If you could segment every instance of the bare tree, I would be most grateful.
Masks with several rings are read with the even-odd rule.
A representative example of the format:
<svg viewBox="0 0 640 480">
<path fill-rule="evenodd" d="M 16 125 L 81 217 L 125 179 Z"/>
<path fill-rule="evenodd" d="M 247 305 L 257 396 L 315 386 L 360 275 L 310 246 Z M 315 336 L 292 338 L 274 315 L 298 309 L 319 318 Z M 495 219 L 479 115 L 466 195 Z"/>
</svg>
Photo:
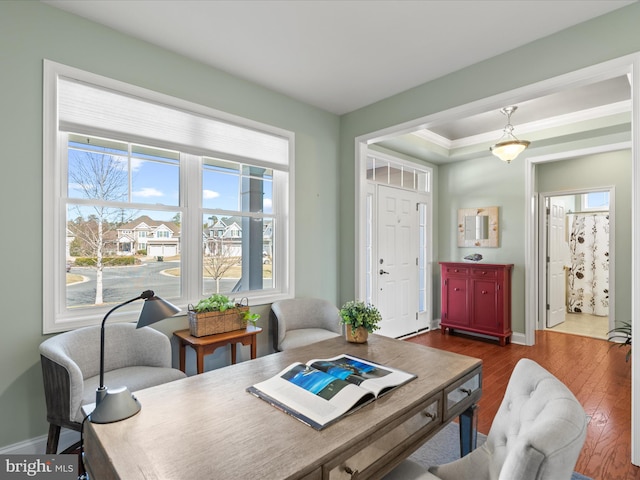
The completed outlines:
<svg viewBox="0 0 640 480">
<path fill-rule="evenodd" d="M 95 203 L 79 205 L 75 207 L 80 218 L 86 221 L 78 223 L 78 219 L 68 224 L 74 235 L 81 240 L 90 254 L 96 257 L 96 288 L 95 305 L 103 304 L 103 275 L 105 248 L 108 242 L 113 240 L 114 235 L 108 232 L 114 232 L 118 224 L 128 220 L 123 218 L 123 209 L 109 207 L 100 202 L 124 201 L 128 199 L 129 178 L 127 166 L 119 157 L 103 153 L 83 151 L 74 151 L 73 162 L 69 161 L 69 184 L 80 190 L 85 199 L 93 200 Z M 90 215 L 82 215 L 88 208 L 92 210 Z"/>
<path fill-rule="evenodd" d="M 216 293 L 220 293 L 220 279 L 223 278 L 224 274 L 241 261 L 241 257 L 235 254 L 234 250 L 234 246 L 229 239 L 214 236 L 207 239 L 207 248 L 205 253 L 204 266 L 205 272 L 216 281 Z"/>
</svg>

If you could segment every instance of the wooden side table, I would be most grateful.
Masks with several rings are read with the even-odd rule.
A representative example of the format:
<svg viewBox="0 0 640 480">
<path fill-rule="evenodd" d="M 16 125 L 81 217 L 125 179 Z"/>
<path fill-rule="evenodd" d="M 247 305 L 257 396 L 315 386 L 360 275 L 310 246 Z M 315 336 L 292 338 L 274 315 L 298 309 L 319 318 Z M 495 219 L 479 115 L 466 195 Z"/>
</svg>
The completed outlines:
<svg viewBox="0 0 640 480">
<path fill-rule="evenodd" d="M 211 354 L 218 348 L 230 344 L 231 346 L 231 363 L 236 364 L 236 343 L 242 343 L 242 345 L 251 345 L 251 358 L 255 359 L 257 355 L 257 334 L 262 332 L 262 328 L 251 325 L 247 325 L 246 329 L 235 330 L 218 334 L 196 337 L 192 336 L 189 329 L 175 331 L 174 334 L 178 339 L 180 343 L 180 369 L 185 373 L 186 345 L 191 346 L 196 353 L 197 363 L 197 374 L 204 373 L 204 356 Z"/>
</svg>

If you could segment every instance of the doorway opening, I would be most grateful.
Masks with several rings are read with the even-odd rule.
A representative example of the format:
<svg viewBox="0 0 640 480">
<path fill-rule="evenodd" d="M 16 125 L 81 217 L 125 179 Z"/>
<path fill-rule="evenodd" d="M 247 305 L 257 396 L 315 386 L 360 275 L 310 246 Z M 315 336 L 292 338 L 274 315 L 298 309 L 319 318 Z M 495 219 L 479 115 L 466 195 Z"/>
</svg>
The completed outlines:
<svg viewBox="0 0 640 480">
<path fill-rule="evenodd" d="M 585 336 L 607 340 L 609 331 L 613 328 L 614 316 L 611 312 L 615 304 L 613 284 L 615 263 L 613 234 L 614 230 L 613 188 L 582 190 L 541 194 L 541 205 L 545 205 L 540 228 L 544 233 L 545 262 L 543 272 L 547 285 L 540 291 L 544 293 L 541 327 L 553 331 Z"/>
</svg>

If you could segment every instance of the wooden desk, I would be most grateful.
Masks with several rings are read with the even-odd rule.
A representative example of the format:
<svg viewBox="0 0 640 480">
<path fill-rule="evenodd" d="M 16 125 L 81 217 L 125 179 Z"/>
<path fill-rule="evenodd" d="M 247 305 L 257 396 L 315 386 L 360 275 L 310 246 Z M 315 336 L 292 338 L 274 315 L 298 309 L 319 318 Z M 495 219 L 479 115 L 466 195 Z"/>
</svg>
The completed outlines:
<svg viewBox="0 0 640 480">
<path fill-rule="evenodd" d="M 211 479 L 314 480 L 354 479 L 350 472 L 358 471 L 358 479 L 379 479 L 457 416 L 475 405 L 481 394 L 482 362 L 477 359 L 371 334 L 367 344 L 351 344 L 339 337 L 304 347 L 281 352 L 135 392 L 142 405 L 141 411 L 129 419 L 111 424 L 86 423 L 84 433 L 85 463 L 91 479 L 166 480 L 193 478 Z M 335 356 L 344 352 L 417 374 L 417 378 L 319 432 L 246 392 L 247 387 L 276 374 L 293 362 Z"/>
<path fill-rule="evenodd" d="M 236 364 L 236 344 L 251 345 L 251 359 L 255 359 L 257 355 L 257 346 L 256 339 L 258 333 L 262 332 L 262 328 L 249 325 L 245 329 L 237 330 L 211 335 L 200 337 L 195 337 L 191 335 L 189 329 L 182 330 L 174 332 L 174 336 L 178 337 L 180 348 L 179 352 L 180 364 L 180 369 L 186 373 L 186 346 L 189 345 L 195 350 L 197 362 L 197 373 L 200 374 L 204 372 L 204 356 L 211 354 L 218 348 L 222 346 L 231 345 L 231 363 Z"/>
</svg>

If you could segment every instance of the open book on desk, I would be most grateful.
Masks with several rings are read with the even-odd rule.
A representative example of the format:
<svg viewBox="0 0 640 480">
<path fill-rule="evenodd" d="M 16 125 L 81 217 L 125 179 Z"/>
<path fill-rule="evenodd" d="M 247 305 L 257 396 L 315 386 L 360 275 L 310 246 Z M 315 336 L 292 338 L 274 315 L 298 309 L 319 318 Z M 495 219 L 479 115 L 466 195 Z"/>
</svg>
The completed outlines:
<svg viewBox="0 0 640 480">
<path fill-rule="evenodd" d="M 384 394 L 416 378 L 413 374 L 345 354 L 333 358 L 311 360 L 305 364 L 294 363 L 275 376 L 247 388 L 248 392 L 266 401 L 278 409 L 319 430 Z"/>
</svg>

